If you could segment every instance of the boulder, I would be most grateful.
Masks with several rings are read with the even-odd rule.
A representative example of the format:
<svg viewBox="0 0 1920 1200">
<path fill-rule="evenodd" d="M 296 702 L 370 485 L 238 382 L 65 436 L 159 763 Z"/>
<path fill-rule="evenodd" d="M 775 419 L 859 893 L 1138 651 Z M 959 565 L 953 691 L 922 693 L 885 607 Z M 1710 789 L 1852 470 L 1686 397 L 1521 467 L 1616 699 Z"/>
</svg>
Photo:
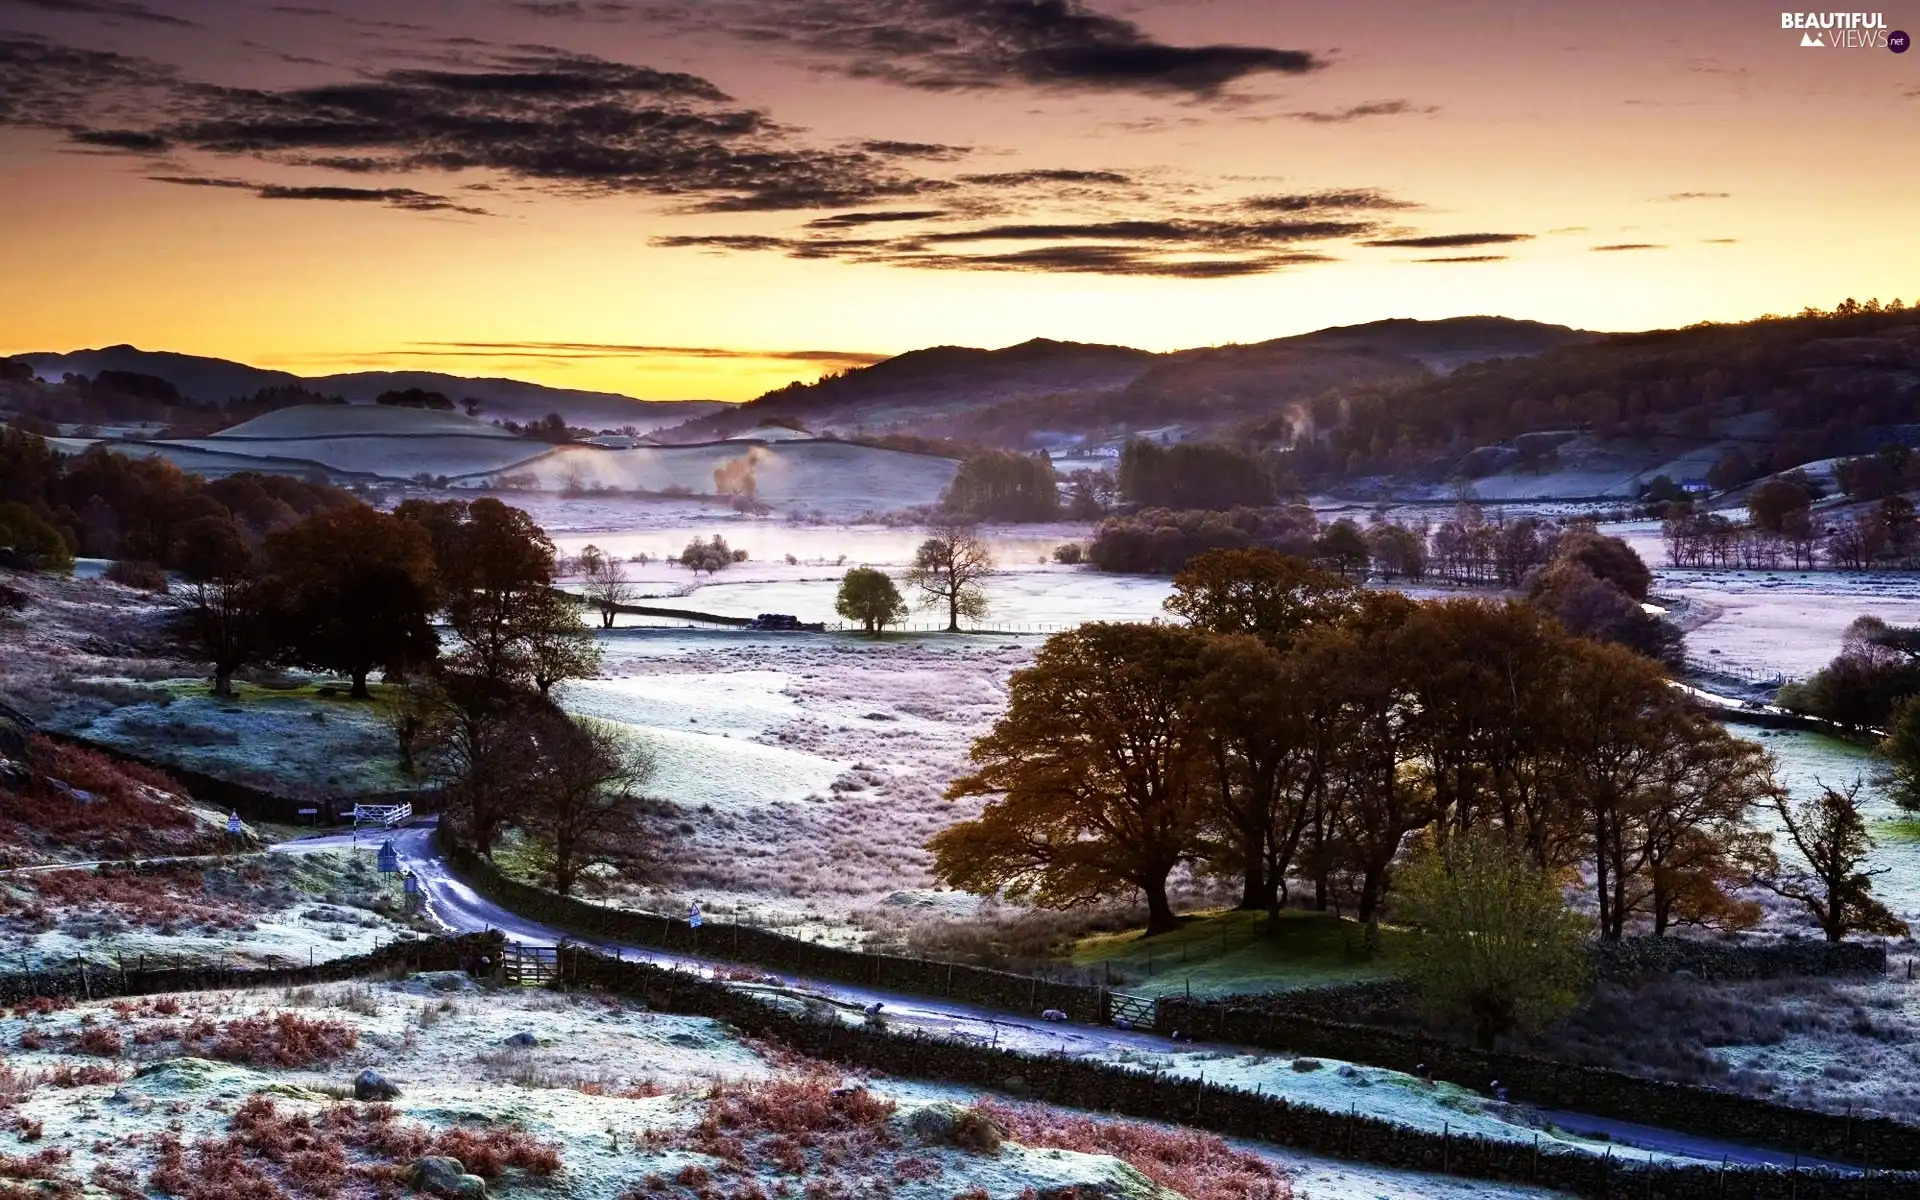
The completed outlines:
<svg viewBox="0 0 1920 1200">
<path fill-rule="evenodd" d="M 539 1040 L 536 1035 L 529 1031 L 522 1031 L 504 1038 L 504 1044 L 511 1047 L 522 1048 L 531 1048 L 539 1045 Z"/>
<path fill-rule="evenodd" d="M 425 1191 L 444 1196 L 465 1198 L 469 1200 L 484 1200 L 487 1194 L 487 1184 L 480 1177 L 466 1173 L 464 1166 L 458 1159 L 445 1156 L 425 1156 L 416 1161 L 409 1170 L 407 1178 L 410 1186 L 418 1191 Z"/>
<path fill-rule="evenodd" d="M 357 1101 L 387 1101 L 397 1098 L 401 1093 L 400 1088 L 374 1069 L 366 1067 L 354 1080 L 354 1096 Z"/>
</svg>

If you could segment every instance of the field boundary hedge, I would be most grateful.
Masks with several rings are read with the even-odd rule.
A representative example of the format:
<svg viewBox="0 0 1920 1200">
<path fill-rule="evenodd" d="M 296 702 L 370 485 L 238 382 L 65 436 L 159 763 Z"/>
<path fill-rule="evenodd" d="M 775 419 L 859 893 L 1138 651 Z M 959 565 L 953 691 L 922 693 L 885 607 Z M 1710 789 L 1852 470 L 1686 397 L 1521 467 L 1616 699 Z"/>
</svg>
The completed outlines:
<svg viewBox="0 0 1920 1200">
<path fill-rule="evenodd" d="M 1307 1152 L 1398 1169 L 1553 1188 L 1598 1200 L 1889 1200 L 1920 1196 L 1920 1174 L 1642 1163 L 1531 1144 L 1417 1129 L 1375 1117 L 1296 1104 L 1277 1096 L 1064 1056 L 1033 1056 L 972 1041 L 906 1034 L 795 1013 L 732 987 L 669 967 L 623 961 L 570 944 L 559 951 L 553 987 L 591 989 L 638 998 L 656 1010 L 717 1018 L 750 1036 L 769 1038 L 810 1056 L 872 1072 L 953 1083 L 1074 1109 L 1187 1125 L 1230 1137 L 1254 1139 Z"/>
</svg>

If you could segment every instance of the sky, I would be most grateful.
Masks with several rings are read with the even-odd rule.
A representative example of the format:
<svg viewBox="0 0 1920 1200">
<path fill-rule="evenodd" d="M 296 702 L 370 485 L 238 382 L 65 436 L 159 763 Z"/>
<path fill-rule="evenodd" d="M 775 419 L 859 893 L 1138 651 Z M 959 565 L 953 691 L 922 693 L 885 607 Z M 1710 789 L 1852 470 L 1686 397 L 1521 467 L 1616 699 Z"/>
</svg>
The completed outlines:
<svg viewBox="0 0 1920 1200">
<path fill-rule="evenodd" d="M 538 0 L 0 0 L 0 354 L 131 343 L 319 375 L 363 369 L 429 369 L 667 398 L 736 399 L 927 345 L 1006 346 L 1038 336 L 1163 350 L 1265 339 L 1383 318 L 1496 314 L 1605 330 L 1647 329 L 1832 305 L 1847 296 L 1920 299 L 1920 52 L 1892 53 L 1895 30 L 1920 31 L 1920 6 L 1866 16 L 1864 31 L 1785 28 L 1781 9 L 1743 0 L 1623 0 L 1583 6 L 1524 0 Z"/>
</svg>

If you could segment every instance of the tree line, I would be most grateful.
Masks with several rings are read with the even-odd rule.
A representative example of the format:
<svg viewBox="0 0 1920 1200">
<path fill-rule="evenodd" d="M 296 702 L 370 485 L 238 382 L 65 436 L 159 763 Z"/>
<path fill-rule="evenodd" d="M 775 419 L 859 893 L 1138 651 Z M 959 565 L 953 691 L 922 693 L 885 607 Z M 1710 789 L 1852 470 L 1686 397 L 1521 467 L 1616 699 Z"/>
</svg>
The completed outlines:
<svg viewBox="0 0 1920 1200">
<path fill-rule="evenodd" d="M 77 455 L 59 455 L 40 436 L 0 425 L 0 546 L 11 546 L 43 569 L 66 570 L 75 556 L 113 559 L 165 569 L 179 568 L 189 548 L 188 526 L 204 517 L 231 520 L 254 540 L 313 514 L 360 504 L 352 493 L 323 482 L 249 472 L 211 480 L 187 474 L 160 459 L 132 457 L 93 447 Z"/>
<path fill-rule="evenodd" d="M 1298 898 L 1318 908 L 1340 907 L 1376 929 L 1411 845 L 1485 836 L 1528 865 L 1584 892 L 1600 937 L 1694 925 L 1738 929 L 1760 916 L 1749 890 L 1769 887 L 1807 907 L 1830 937 L 1898 925 L 1871 895 L 1862 864 L 1871 846 L 1849 800 L 1795 805 L 1773 779 L 1770 758 L 1693 706 L 1653 660 L 1572 634 L 1531 601 L 1466 598 L 1424 602 L 1369 588 L 1270 549 L 1209 551 L 1178 575 L 1167 608 L 1185 624 L 1089 624 L 1047 640 L 1033 666 L 1012 676 L 1008 712 L 972 749 L 973 770 L 950 787 L 950 797 L 987 797 L 983 813 L 934 837 L 935 872 L 951 886 L 1063 906 L 1135 894 L 1146 897 L 1149 935 L 1176 927 L 1169 884 L 1180 872 L 1232 881 L 1241 907 L 1276 914 Z M 1763 807 L 1780 812 L 1811 852 L 1782 861 L 1755 820 Z"/>
<path fill-rule="evenodd" d="M 1816 514 L 1811 506 L 1826 495 L 1822 487 L 1798 472 L 1768 480 L 1754 488 L 1747 497 L 1748 520 L 1739 522 L 1723 513 L 1698 511 L 1687 501 L 1667 505 L 1661 533 L 1671 566 L 1757 570 L 1814 570 L 1823 566 L 1838 570 L 1920 570 L 1920 517 L 1910 499 L 1887 489 L 1904 476 L 1892 475 L 1874 482 L 1861 482 L 1861 472 L 1843 463 L 1839 472 L 1843 492 L 1863 502 L 1844 514 Z M 1877 470 L 1891 460 L 1905 461 L 1905 450 L 1898 455 L 1882 454 L 1848 462 L 1869 464 Z"/>
</svg>

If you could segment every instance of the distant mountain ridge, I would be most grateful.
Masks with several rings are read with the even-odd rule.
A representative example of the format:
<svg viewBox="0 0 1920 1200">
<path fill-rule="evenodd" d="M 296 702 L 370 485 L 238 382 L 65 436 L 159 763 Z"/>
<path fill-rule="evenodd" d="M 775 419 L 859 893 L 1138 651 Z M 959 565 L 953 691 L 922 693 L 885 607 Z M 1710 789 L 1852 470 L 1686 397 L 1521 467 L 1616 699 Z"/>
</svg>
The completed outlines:
<svg viewBox="0 0 1920 1200">
<path fill-rule="evenodd" d="M 264 389 L 296 386 L 358 404 L 370 403 L 383 392 L 413 388 L 444 394 L 457 402 L 470 398 L 478 400 L 484 417 L 526 421 L 557 411 L 574 424 L 593 427 L 633 425 L 646 428 L 683 421 L 722 406 L 717 401 L 649 401 L 614 393 L 558 388 L 505 378 L 473 378 L 428 371 L 364 371 L 313 377 L 221 359 L 164 351 L 150 351 L 123 344 L 97 349 L 19 354 L 10 358 L 28 363 L 41 378 L 54 382 L 69 373 L 93 376 L 104 370 L 124 371 L 165 379 L 190 398 L 210 405 L 250 396 Z"/>
<path fill-rule="evenodd" d="M 1035 339 L 999 350 L 944 346 L 915 351 L 809 384 L 792 384 L 742 405 L 709 413 L 662 434 L 677 441 L 729 436 L 768 421 L 797 421 L 818 432 L 901 433 L 1014 445 L 1057 439 L 1091 439 L 1164 426 L 1185 433 L 1214 431 L 1271 413 L 1341 386 L 1439 376 L 1472 362 L 1530 355 L 1595 340 L 1602 335 L 1536 322 L 1477 316 L 1435 321 L 1389 320 L 1246 344 L 1157 353 L 1118 346 Z"/>
</svg>

